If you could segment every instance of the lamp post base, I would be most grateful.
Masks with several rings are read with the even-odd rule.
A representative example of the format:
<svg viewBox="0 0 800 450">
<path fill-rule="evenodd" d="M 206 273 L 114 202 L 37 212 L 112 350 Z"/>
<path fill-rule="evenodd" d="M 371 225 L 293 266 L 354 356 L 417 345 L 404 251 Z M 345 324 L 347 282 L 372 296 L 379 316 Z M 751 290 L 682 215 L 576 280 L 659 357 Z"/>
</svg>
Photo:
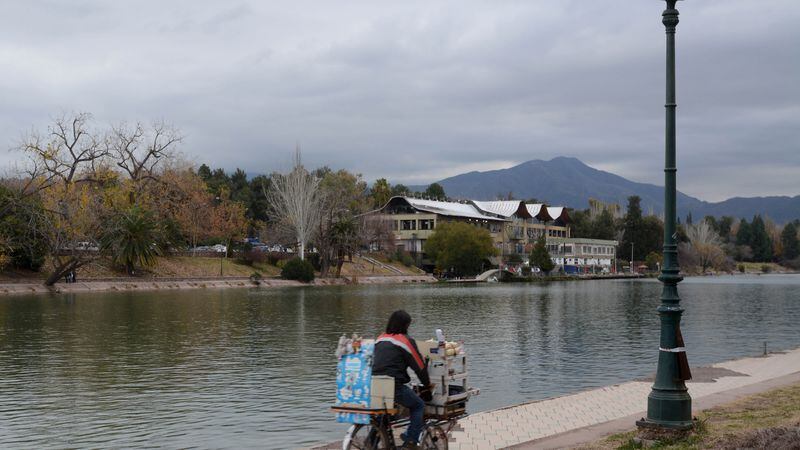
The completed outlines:
<svg viewBox="0 0 800 450">
<path fill-rule="evenodd" d="M 638 429 L 637 437 L 643 441 L 673 441 L 685 439 L 691 435 L 696 428 L 697 418 L 686 423 L 660 423 L 649 420 L 645 418 L 635 421 Z"/>
</svg>

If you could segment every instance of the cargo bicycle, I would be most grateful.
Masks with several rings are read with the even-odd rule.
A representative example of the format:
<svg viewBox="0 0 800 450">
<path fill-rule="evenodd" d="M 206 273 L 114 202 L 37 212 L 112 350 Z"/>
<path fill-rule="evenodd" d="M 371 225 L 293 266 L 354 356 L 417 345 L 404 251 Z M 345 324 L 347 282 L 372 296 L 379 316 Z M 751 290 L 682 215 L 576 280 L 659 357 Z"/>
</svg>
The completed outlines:
<svg viewBox="0 0 800 450">
<path fill-rule="evenodd" d="M 340 358 L 337 371 L 337 403 L 331 409 L 336 413 L 338 422 L 351 423 L 342 444 L 342 449 L 375 450 L 395 450 L 403 441 L 398 432 L 410 424 L 409 412 L 394 401 L 394 379 L 386 376 L 372 376 L 370 371 L 374 341 L 355 337 L 350 341 L 343 336 L 339 347 L 348 349 L 336 355 Z M 480 390 L 467 385 L 466 355 L 462 344 L 441 340 L 417 341 L 433 386 L 430 397 L 425 403 L 423 428 L 419 438 L 418 448 L 427 449 L 448 450 L 448 439 L 459 420 L 467 416 L 466 408 L 470 397 L 479 394 Z M 419 385 L 413 388 L 419 395 Z M 358 343 L 351 349 L 351 342 Z"/>
<path fill-rule="evenodd" d="M 369 424 L 353 424 L 346 433 L 342 446 L 343 450 L 393 450 L 399 448 L 397 444 L 402 441 L 397 438 L 395 430 L 405 428 L 409 422 L 405 408 L 359 409 L 343 407 L 332 407 L 335 412 L 356 412 L 369 415 Z M 420 449 L 429 450 L 447 450 L 449 435 L 460 419 L 466 416 L 466 399 L 459 401 L 455 401 L 441 410 L 442 414 L 426 414 L 424 427 L 418 443 Z"/>
</svg>

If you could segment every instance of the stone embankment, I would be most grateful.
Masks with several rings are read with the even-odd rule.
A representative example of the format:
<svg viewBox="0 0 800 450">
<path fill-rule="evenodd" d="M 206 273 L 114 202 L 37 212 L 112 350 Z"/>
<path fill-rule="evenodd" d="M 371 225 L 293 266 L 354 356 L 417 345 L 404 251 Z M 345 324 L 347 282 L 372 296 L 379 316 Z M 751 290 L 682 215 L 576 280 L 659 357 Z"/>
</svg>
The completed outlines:
<svg viewBox="0 0 800 450">
<path fill-rule="evenodd" d="M 240 288 L 263 288 L 305 286 L 309 285 L 296 281 L 273 278 L 260 279 L 257 284 L 247 277 L 222 277 L 218 278 L 118 278 L 88 279 L 69 284 L 59 283 L 51 287 L 46 286 L 40 281 L 20 281 L 0 283 L 0 295 L 59 293 L 97 292 L 122 292 L 199 289 Z M 435 278 L 425 275 L 384 276 L 329 278 L 317 278 L 310 286 L 324 286 L 354 284 L 390 284 L 423 283 L 436 282 Z"/>
</svg>

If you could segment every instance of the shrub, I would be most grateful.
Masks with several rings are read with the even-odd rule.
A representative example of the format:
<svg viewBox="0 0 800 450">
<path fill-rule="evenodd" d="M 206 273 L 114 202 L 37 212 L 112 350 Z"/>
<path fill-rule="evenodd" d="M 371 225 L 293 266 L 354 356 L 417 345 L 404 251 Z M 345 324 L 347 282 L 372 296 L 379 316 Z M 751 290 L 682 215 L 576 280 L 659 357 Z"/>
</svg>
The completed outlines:
<svg viewBox="0 0 800 450">
<path fill-rule="evenodd" d="M 267 255 L 263 252 L 253 249 L 248 250 L 240 252 L 237 261 L 241 263 L 246 265 L 251 266 L 255 263 L 263 263 L 267 261 Z"/>
<path fill-rule="evenodd" d="M 291 280 L 295 280 L 308 283 L 314 280 L 314 266 L 308 261 L 295 258 L 286 262 L 283 266 L 281 273 L 282 278 Z"/>
<path fill-rule="evenodd" d="M 765 264 L 761 266 L 761 271 L 764 273 L 770 273 L 772 269 L 770 265 Z"/>
<path fill-rule="evenodd" d="M 739 264 L 738 263 L 737 268 L 740 273 L 745 273 L 746 269 L 745 265 L 743 264 Z"/>
</svg>

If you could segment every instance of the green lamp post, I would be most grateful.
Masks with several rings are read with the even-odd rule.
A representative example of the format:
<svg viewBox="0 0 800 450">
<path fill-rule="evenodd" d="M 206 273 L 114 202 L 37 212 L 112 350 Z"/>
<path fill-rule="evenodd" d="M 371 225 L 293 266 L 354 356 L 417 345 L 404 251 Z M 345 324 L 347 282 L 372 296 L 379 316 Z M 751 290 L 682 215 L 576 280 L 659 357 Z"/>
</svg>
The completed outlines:
<svg viewBox="0 0 800 450">
<path fill-rule="evenodd" d="M 648 398 L 647 417 L 636 423 L 642 428 L 652 428 L 682 431 L 688 430 L 693 426 L 691 404 L 691 398 L 685 385 L 685 381 L 691 378 L 682 337 L 680 331 L 680 323 L 682 312 L 677 286 L 682 279 L 677 258 L 676 225 L 676 119 L 675 70 L 675 35 L 680 16 L 675 3 L 679 0 L 666 0 L 667 6 L 663 14 L 663 23 L 666 28 L 666 100 L 665 173 L 665 209 L 663 265 L 659 279 L 663 285 L 661 297 L 661 304 L 658 308 L 661 328 L 658 365 L 654 384 Z"/>
</svg>

